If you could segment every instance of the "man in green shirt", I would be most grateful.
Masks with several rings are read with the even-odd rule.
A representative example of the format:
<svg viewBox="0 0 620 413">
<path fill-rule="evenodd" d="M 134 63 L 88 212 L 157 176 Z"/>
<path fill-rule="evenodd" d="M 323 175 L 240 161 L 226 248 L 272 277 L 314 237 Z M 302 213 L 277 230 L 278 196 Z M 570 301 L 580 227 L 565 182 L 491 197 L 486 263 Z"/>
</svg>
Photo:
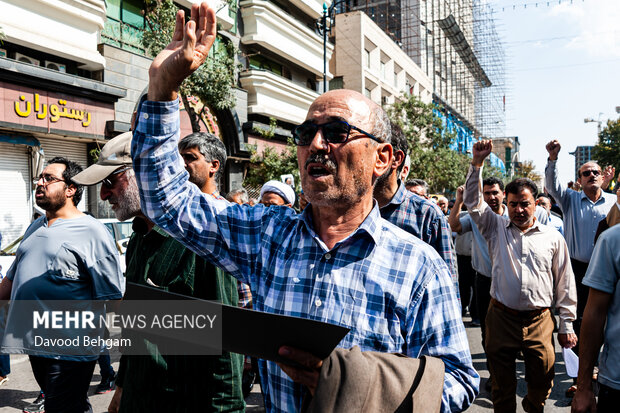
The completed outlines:
<svg viewBox="0 0 620 413">
<path fill-rule="evenodd" d="M 113 138 L 104 146 L 97 163 L 75 177 L 76 181 L 90 186 L 102 181 L 100 197 L 110 203 L 118 219 L 122 221 L 134 217 L 133 232 L 126 251 L 126 281 L 162 288 L 168 291 L 203 299 L 220 300 L 223 304 L 236 305 L 238 298 L 236 280 L 194 254 L 144 217 L 140 209 L 139 194 L 134 174 L 130 154 L 131 132 Z M 122 356 L 117 377 L 117 389 L 108 409 L 109 412 L 185 412 L 196 411 L 219 412 L 243 412 L 245 408 L 241 390 L 242 359 L 224 351 L 221 356 L 179 356 L 161 355 L 153 345 L 151 354 L 144 356 Z"/>
</svg>

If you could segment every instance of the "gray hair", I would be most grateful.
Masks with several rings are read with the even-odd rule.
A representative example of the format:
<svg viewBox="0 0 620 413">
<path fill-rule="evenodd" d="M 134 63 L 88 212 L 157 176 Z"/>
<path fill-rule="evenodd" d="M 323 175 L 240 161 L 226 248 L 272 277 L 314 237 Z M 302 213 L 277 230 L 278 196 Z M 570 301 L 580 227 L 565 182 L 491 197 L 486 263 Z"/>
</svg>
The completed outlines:
<svg viewBox="0 0 620 413">
<path fill-rule="evenodd" d="M 226 195 L 226 199 L 231 202 L 234 202 L 233 197 L 239 195 L 240 199 L 243 204 L 249 203 L 249 197 L 247 191 L 243 188 L 239 188 L 231 191 Z"/>
<path fill-rule="evenodd" d="M 418 186 L 422 186 L 425 190 L 427 192 L 429 191 L 429 187 L 426 181 L 425 181 L 421 179 L 410 179 L 405 182 L 406 187 L 410 187 L 409 186 L 413 187 Z"/>
<path fill-rule="evenodd" d="M 374 124 L 371 133 L 376 137 L 380 139 L 384 142 L 391 144 L 391 123 L 386 112 L 379 106 L 375 104 L 372 110 L 374 114 Z"/>
<path fill-rule="evenodd" d="M 219 188 L 223 174 L 227 158 L 226 148 L 223 142 L 213 134 L 205 132 L 195 132 L 185 137 L 179 141 L 178 146 L 180 151 L 188 149 L 197 148 L 199 152 L 203 155 L 206 161 L 210 162 L 214 160 L 219 160 L 220 166 L 214 177 L 215 181 Z"/>
</svg>

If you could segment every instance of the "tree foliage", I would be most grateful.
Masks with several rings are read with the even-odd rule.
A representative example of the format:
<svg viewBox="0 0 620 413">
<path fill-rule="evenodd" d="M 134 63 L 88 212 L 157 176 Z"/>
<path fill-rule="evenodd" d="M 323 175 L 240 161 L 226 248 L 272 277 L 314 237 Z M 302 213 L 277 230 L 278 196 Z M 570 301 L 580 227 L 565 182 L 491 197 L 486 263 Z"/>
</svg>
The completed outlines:
<svg viewBox="0 0 620 413">
<path fill-rule="evenodd" d="M 280 152 L 275 147 L 267 146 L 260 154 L 254 149 L 251 157 L 246 176 L 244 180 L 244 186 L 260 187 L 266 182 L 273 179 L 280 180 L 280 176 L 286 174 L 292 174 L 294 178 L 296 189 L 300 190 L 300 176 L 297 159 L 297 148 L 292 139 L 293 138 L 289 138 L 285 149 Z"/>
<path fill-rule="evenodd" d="M 401 101 L 396 102 L 388 111 L 391 120 L 401 127 L 409 143 L 409 153 L 411 160 L 411 165 L 409 177 L 423 179 L 428 183 L 432 192 L 451 192 L 464 183 L 470 159 L 466 155 L 449 148 L 455 138 L 455 133 L 446 130 L 441 118 L 433 112 L 437 105 L 424 103 L 416 96 L 404 94 Z"/>
<path fill-rule="evenodd" d="M 520 178 L 527 178 L 535 182 L 539 182 L 542 181 L 542 175 L 536 172 L 536 168 L 532 160 L 528 160 L 520 163 L 520 166 L 516 167 L 515 173 L 513 179 Z"/>
<path fill-rule="evenodd" d="M 615 167 L 616 171 L 620 171 L 620 119 L 608 120 L 607 125 L 601 132 L 598 138 L 598 142 L 594 147 L 592 152 L 593 156 L 593 159 L 597 160 L 602 167 L 609 165 Z"/>
<path fill-rule="evenodd" d="M 216 109 L 228 109 L 235 106 L 236 100 L 233 88 L 235 84 L 239 65 L 235 60 L 237 50 L 233 43 L 218 35 L 218 39 L 209 53 L 206 62 L 188 78 L 184 81 L 180 88 L 179 93 L 192 124 L 193 132 L 200 131 L 199 119 L 202 113 L 197 113 L 189 104 L 187 97 L 194 96 L 204 103 Z M 142 40 L 144 46 L 148 54 L 153 57 L 166 47 L 171 40 L 174 32 L 177 7 L 173 4 L 172 0 L 146 0 L 145 27 Z"/>
</svg>

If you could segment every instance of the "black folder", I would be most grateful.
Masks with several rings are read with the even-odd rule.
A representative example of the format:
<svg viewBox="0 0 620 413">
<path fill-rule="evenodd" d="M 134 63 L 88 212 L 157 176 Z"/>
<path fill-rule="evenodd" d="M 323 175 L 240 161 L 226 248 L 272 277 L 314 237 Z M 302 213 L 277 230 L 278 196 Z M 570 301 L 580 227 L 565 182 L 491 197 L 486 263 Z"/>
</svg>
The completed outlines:
<svg viewBox="0 0 620 413">
<path fill-rule="evenodd" d="M 289 364 L 294 364 L 278 355 L 278 349 L 284 345 L 301 349 L 323 359 L 327 358 L 332 351 L 351 329 L 345 327 L 304 318 L 268 313 L 216 303 L 222 307 L 222 346 L 223 350 L 247 355 L 267 360 Z M 124 300 L 189 300 L 206 301 L 175 293 L 169 292 L 154 287 L 128 282 Z M 215 303 L 207 300 L 210 307 Z M 177 339 L 183 341 L 182 336 Z"/>
</svg>

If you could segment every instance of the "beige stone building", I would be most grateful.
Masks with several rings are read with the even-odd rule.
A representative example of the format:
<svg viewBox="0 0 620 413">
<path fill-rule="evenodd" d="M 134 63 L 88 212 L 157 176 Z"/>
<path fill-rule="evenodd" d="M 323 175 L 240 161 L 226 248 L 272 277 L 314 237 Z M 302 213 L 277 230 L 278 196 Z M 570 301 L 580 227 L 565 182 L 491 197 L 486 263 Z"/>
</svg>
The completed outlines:
<svg viewBox="0 0 620 413">
<path fill-rule="evenodd" d="M 429 104 L 432 100 L 432 83 L 430 79 L 393 40 L 362 11 L 337 14 L 335 28 L 335 51 L 330 63 L 330 68 L 335 77 L 330 84 L 331 89 L 339 87 L 355 90 L 365 94 L 369 98 L 381 105 L 388 105 L 393 103 L 404 93 L 412 94 L 417 96 L 424 102 Z"/>
</svg>

